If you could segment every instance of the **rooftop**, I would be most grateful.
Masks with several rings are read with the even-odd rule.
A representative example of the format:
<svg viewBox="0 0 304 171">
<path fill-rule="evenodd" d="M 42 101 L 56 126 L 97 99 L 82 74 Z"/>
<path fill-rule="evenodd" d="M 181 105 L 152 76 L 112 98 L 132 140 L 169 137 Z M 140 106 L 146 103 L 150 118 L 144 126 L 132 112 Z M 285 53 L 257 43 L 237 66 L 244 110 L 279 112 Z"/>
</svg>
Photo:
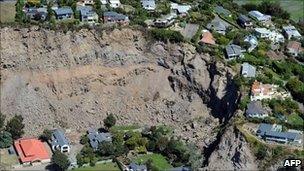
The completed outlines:
<svg viewBox="0 0 304 171">
<path fill-rule="evenodd" d="M 231 12 L 230 11 L 226 9 L 221 6 L 216 6 L 215 8 L 215 12 L 219 14 L 223 14 L 223 15 L 227 16 L 231 15 Z"/>
<path fill-rule="evenodd" d="M 22 138 L 24 139 L 19 139 L 14 141 L 14 145 L 22 163 L 29 162 L 33 162 L 33 161 L 50 159 L 50 157 L 45 145 L 40 140 L 33 138 Z"/>
<path fill-rule="evenodd" d="M 262 105 L 261 101 L 251 101 L 247 106 L 246 114 L 249 115 L 261 114 L 265 114 L 267 113 L 266 110 L 265 111 Z"/>
<path fill-rule="evenodd" d="M 296 41 L 290 41 L 287 45 L 287 49 L 292 49 L 296 51 L 299 51 L 301 48 L 301 43 Z"/>
<path fill-rule="evenodd" d="M 226 50 L 228 57 L 233 56 L 238 56 L 242 54 L 242 48 L 240 46 L 233 44 L 228 45 L 226 46 Z"/>
<path fill-rule="evenodd" d="M 243 63 L 242 66 L 242 75 L 244 75 L 246 77 L 255 77 L 256 72 L 256 68 L 248 63 Z"/>
<path fill-rule="evenodd" d="M 73 14 L 73 12 L 71 8 L 69 7 L 62 7 L 54 10 L 57 16 L 58 15 Z"/>
<path fill-rule="evenodd" d="M 291 25 L 287 26 L 283 26 L 283 30 L 287 33 L 286 34 L 296 37 L 301 37 L 301 35 L 295 27 Z"/>
<path fill-rule="evenodd" d="M 214 45 L 215 44 L 215 40 L 212 34 L 213 33 L 208 32 L 210 31 L 205 30 L 202 35 L 202 40 L 201 38 L 200 42 L 208 44 L 210 44 Z"/>
<path fill-rule="evenodd" d="M 93 129 L 89 129 L 91 130 L 88 130 L 88 137 L 90 141 L 90 145 L 91 145 L 93 149 L 97 149 L 99 145 L 99 143 L 106 141 L 108 142 L 112 141 L 112 137 L 111 133 L 101 133 Z"/>
<path fill-rule="evenodd" d="M 112 11 L 107 11 L 109 12 L 104 12 L 104 17 L 110 18 L 116 20 L 124 20 L 129 18 L 125 15 Z"/>
<path fill-rule="evenodd" d="M 53 131 L 52 136 L 52 143 L 51 141 L 52 146 L 55 146 L 60 145 L 58 146 L 68 145 L 69 143 L 68 139 L 65 136 L 62 130 L 58 129 L 57 129 Z"/>
</svg>

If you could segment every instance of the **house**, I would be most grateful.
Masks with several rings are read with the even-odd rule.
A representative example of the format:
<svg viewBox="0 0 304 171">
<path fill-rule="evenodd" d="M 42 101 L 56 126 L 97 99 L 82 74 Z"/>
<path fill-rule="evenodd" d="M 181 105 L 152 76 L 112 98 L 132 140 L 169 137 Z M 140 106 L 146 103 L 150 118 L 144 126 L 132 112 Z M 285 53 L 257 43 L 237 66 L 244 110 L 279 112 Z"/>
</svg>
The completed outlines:
<svg viewBox="0 0 304 171">
<path fill-rule="evenodd" d="M 100 0 L 100 1 L 102 5 L 106 5 L 108 3 L 107 0 Z"/>
<path fill-rule="evenodd" d="M 51 159 L 47 149 L 47 145 L 35 138 L 22 138 L 14 141 L 14 146 L 19 157 L 21 163 L 26 165 L 33 164 L 31 165 L 42 163 L 47 163 L 51 162 Z"/>
<path fill-rule="evenodd" d="M 248 42 L 250 45 L 250 46 L 247 50 L 248 52 L 252 52 L 257 46 L 258 45 L 258 41 L 256 37 L 252 35 L 248 35 L 250 36 L 246 36 L 244 40 L 244 42 Z"/>
<path fill-rule="evenodd" d="M 72 18 L 73 12 L 71 8 L 69 7 L 61 7 L 54 10 L 54 11 L 57 19 L 59 20 L 63 20 Z"/>
<path fill-rule="evenodd" d="M 301 44 L 300 42 L 295 41 L 292 41 L 288 42 L 288 43 L 286 47 L 287 53 L 291 54 L 293 56 L 298 56 L 298 54 L 302 51 Z"/>
<path fill-rule="evenodd" d="M 243 54 L 242 53 L 246 50 L 243 50 L 240 46 L 233 44 L 229 44 L 231 45 L 227 45 L 225 49 L 226 49 L 226 54 L 228 59 L 232 59 L 236 58 L 243 57 Z"/>
<path fill-rule="evenodd" d="M 149 11 L 154 11 L 156 9 L 156 5 L 155 0 L 141 0 L 142 7 L 146 10 Z"/>
<path fill-rule="evenodd" d="M 215 39 L 212 34 L 212 33 L 207 30 L 203 30 L 203 32 L 201 40 L 199 42 L 200 44 L 204 44 L 215 45 Z"/>
<path fill-rule="evenodd" d="M 175 3 L 171 3 L 171 10 L 175 11 L 175 13 L 181 16 L 185 16 L 189 13 L 188 12 L 191 8 L 191 6 L 189 5 L 182 5 Z"/>
<path fill-rule="evenodd" d="M 280 125 L 275 125 L 277 124 L 272 125 L 263 123 L 259 125 L 257 132 L 257 136 L 261 138 L 263 138 L 267 141 L 272 141 L 281 143 L 285 144 L 289 143 L 294 144 L 302 144 L 302 135 L 296 132 L 282 132 L 282 126 Z"/>
<path fill-rule="evenodd" d="M 55 129 L 52 133 L 51 143 L 52 149 L 53 151 L 58 150 L 62 152 L 63 153 L 67 152 L 68 154 L 70 151 L 70 144 L 68 140 L 65 136 L 62 130 L 58 129 Z"/>
<path fill-rule="evenodd" d="M 275 93 L 277 86 L 269 84 L 263 84 L 255 80 L 256 81 L 252 84 L 251 91 L 251 101 L 261 100 L 266 99 L 271 99 Z"/>
<path fill-rule="evenodd" d="M 251 18 L 250 20 L 247 16 L 243 15 L 240 15 L 237 20 L 237 23 L 242 27 L 248 29 L 246 28 L 251 28 L 253 25 L 252 21 L 251 23 Z"/>
<path fill-rule="evenodd" d="M 221 6 L 216 6 L 214 10 L 217 14 L 222 15 L 226 17 L 231 17 L 232 15 L 230 11 L 226 9 Z"/>
<path fill-rule="evenodd" d="M 94 5 L 94 0 L 81 0 L 80 2 L 84 5 Z"/>
<path fill-rule="evenodd" d="M 31 8 L 27 8 L 25 11 L 26 16 L 32 20 L 38 20 L 36 21 L 40 20 L 44 21 L 46 18 L 48 13 L 46 8 L 43 7 L 39 8 L 33 7 L 29 7 Z"/>
<path fill-rule="evenodd" d="M 266 38 L 270 40 L 275 43 L 279 43 L 279 42 L 283 43 L 285 40 L 283 35 L 275 31 L 271 31 L 265 28 L 256 28 L 254 29 L 255 31 L 255 35 L 259 38 Z"/>
<path fill-rule="evenodd" d="M 213 30 L 218 33 L 225 35 L 226 33 L 227 28 L 228 26 L 222 21 L 218 19 L 214 19 L 216 20 L 212 20 L 211 23 L 210 22 L 207 26 L 207 29 L 212 30 Z"/>
<path fill-rule="evenodd" d="M 115 12 L 111 11 L 107 12 L 104 12 L 103 17 L 104 24 L 105 23 L 116 23 L 120 24 L 125 25 L 129 23 L 129 19 L 128 16 Z"/>
<path fill-rule="evenodd" d="M 255 28 L 254 31 L 255 31 L 255 35 L 259 38 L 268 38 L 270 35 L 271 33 L 272 32 L 265 28 Z"/>
<path fill-rule="evenodd" d="M 301 35 L 295 27 L 291 25 L 287 26 L 283 26 L 283 31 L 285 35 L 287 38 L 288 39 L 294 38 L 298 39 L 301 38 Z"/>
<path fill-rule="evenodd" d="M 248 78 L 255 77 L 256 73 L 256 68 L 248 63 L 243 63 L 242 65 L 242 69 L 241 74 L 246 78 Z"/>
<path fill-rule="evenodd" d="M 108 2 L 110 6 L 110 7 L 115 8 L 117 8 L 121 6 L 120 0 L 108 0 Z"/>
<path fill-rule="evenodd" d="M 128 166 L 129 171 L 147 171 L 147 166 L 145 165 L 139 165 L 133 162 Z"/>
<path fill-rule="evenodd" d="M 98 22 L 98 16 L 96 12 L 94 11 L 93 10 L 92 6 L 77 6 L 76 10 L 80 12 L 80 20 L 83 22 L 91 24 L 97 22 Z"/>
<path fill-rule="evenodd" d="M 94 150 L 97 150 L 100 143 L 103 142 L 111 142 L 112 140 L 112 134 L 110 133 L 101 133 L 95 130 L 91 129 L 89 130 L 88 131 L 88 136 L 87 134 L 89 141 L 89 142 L 91 146 Z"/>
<path fill-rule="evenodd" d="M 251 101 L 247 106 L 246 115 L 247 117 L 254 118 L 263 118 L 268 117 L 268 114 L 266 110 L 265 111 L 262 105 L 261 101 Z"/>
<path fill-rule="evenodd" d="M 249 14 L 250 17 L 258 21 L 263 22 L 269 21 L 271 20 L 271 16 L 269 15 L 262 14 L 261 12 L 257 11 L 250 11 Z"/>
<path fill-rule="evenodd" d="M 155 27 L 162 28 L 171 26 L 175 21 L 175 20 L 177 17 L 178 16 L 174 13 L 170 13 L 170 14 L 163 16 L 162 17 L 157 19 L 153 21 L 153 24 Z"/>
</svg>

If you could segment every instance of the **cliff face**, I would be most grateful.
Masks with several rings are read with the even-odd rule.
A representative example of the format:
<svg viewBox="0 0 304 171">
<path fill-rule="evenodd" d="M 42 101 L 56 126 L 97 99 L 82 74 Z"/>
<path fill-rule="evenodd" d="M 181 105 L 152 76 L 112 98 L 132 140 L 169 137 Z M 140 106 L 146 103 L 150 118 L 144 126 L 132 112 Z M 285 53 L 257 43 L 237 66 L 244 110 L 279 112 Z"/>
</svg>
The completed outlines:
<svg viewBox="0 0 304 171">
<path fill-rule="evenodd" d="M 194 47 L 188 44 L 167 44 L 151 42 L 146 40 L 143 32 L 127 29 L 99 32 L 91 30 L 82 30 L 78 32 L 61 33 L 32 27 L 21 29 L 1 28 L 1 112 L 10 117 L 16 114 L 24 115 L 26 135 L 38 135 L 46 128 L 62 127 L 81 132 L 86 130 L 90 127 L 100 127 L 107 114 L 112 113 L 118 117 L 118 124 L 132 124 L 147 125 L 164 124 L 174 127 L 177 135 L 188 141 L 196 143 L 199 147 L 208 149 L 208 155 L 204 154 L 206 160 L 229 154 L 228 162 L 241 161 L 249 155 L 243 142 L 228 131 L 226 138 L 220 139 L 220 135 L 215 130 L 229 121 L 235 110 L 238 97 L 238 92 L 232 80 L 234 73 L 222 63 L 207 55 L 196 53 Z M 235 164 L 230 164 L 231 168 L 246 168 Z M 219 144 L 218 154 L 213 152 Z M 216 168 L 212 162 L 209 168 Z M 239 144 L 234 144 L 235 140 Z"/>
</svg>

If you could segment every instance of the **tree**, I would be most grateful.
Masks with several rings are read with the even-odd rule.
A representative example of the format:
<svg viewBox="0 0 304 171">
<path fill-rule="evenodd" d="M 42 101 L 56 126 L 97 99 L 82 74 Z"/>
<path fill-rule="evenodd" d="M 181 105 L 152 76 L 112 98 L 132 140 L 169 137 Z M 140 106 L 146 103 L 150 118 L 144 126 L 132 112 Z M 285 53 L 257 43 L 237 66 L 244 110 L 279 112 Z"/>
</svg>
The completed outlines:
<svg viewBox="0 0 304 171">
<path fill-rule="evenodd" d="M 98 149 L 99 152 L 101 156 L 110 156 L 114 155 L 115 151 L 113 144 L 111 142 L 107 142 L 103 141 L 105 142 L 100 143 Z"/>
<path fill-rule="evenodd" d="M 0 112 L 0 131 L 1 131 L 5 124 L 5 122 L 6 116 Z"/>
<path fill-rule="evenodd" d="M 41 135 L 40 135 L 39 139 L 40 139 L 46 142 L 50 140 L 52 136 L 52 131 L 48 129 L 45 129 Z"/>
<path fill-rule="evenodd" d="M 108 115 L 104 120 L 104 126 L 109 129 L 110 128 L 116 124 L 116 119 L 114 115 L 112 114 Z"/>
<path fill-rule="evenodd" d="M 258 148 L 256 154 L 257 159 L 261 160 L 265 158 L 267 155 L 267 149 L 263 146 L 262 145 L 258 146 Z"/>
<path fill-rule="evenodd" d="M 89 141 L 89 139 L 87 135 L 82 135 L 80 139 L 80 144 L 84 145 L 88 143 Z"/>
<path fill-rule="evenodd" d="M 13 142 L 12 135 L 10 133 L 6 131 L 2 131 L 1 133 L 0 131 L 0 148 L 7 148 L 11 146 Z"/>
<path fill-rule="evenodd" d="M 25 22 L 26 20 L 26 16 L 24 12 L 23 13 L 23 8 L 25 4 L 24 0 L 17 0 L 15 7 L 16 5 L 16 10 L 15 8 L 16 12 L 15 17 L 16 22 Z"/>
<path fill-rule="evenodd" d="M 62 171 L 67 170 L 70 164 L 70 162 L 67 156 L 59 151 L 55 151 L 52 157 L 52 162 L 56 164 Z"/>
<path fill-rule="evenodd" d="M 11 133 L 14 140 L 20 138 L 24 133 L 23 128 L 24 130 L 23 117 L 20 115 L 16 115 L 10 120 L 9 120 L 6 126 L 6 131 Z"/>
</svg>

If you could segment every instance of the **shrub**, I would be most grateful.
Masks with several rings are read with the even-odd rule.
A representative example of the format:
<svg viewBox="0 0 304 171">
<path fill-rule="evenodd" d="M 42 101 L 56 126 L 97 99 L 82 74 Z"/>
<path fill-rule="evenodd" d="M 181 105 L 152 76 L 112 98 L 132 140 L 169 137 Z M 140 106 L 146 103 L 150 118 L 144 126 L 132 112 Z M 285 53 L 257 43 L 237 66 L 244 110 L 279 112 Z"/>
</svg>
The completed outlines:
<svg viewBox="0 0 304 171">
<path fill-rule="evenodd" d="M 151 36 L 155 39 L 160 41 L 164 41 L 165 42 L 169 40 L 169 41 L 174 42 L 182 42 L 184 39 L 181 33 L 177 31 L 168 30 L 164 29 L 154 29 L 150 31 Z"/>
</svg>

